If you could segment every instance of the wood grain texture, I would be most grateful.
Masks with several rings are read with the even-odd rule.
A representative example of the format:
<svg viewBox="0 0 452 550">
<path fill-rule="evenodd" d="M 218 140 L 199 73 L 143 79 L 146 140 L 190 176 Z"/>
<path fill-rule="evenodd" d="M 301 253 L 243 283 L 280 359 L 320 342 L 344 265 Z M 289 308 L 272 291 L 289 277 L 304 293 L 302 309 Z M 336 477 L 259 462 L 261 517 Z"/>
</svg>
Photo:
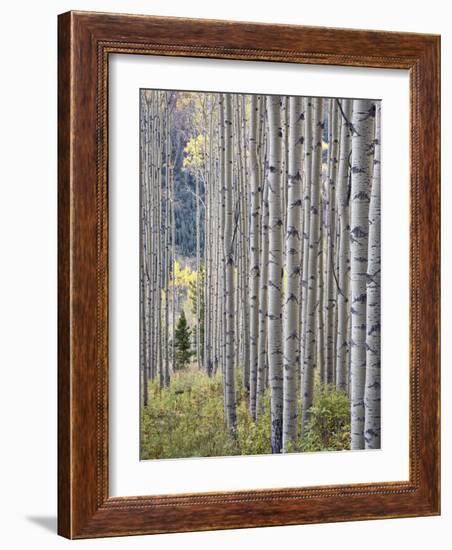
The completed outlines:
<svg viewBox="0 0 452 550">
<path fill-rule="evenodd" d="M 431 35 L 213 21 L 112 14 L 70 12 L 59 16 L 59 105 L 58 159 L 59 227 L 58 266 L 59 303 L 58 332 L 59 413 L 58 532 L 65 537 L 76 538 L 371 519 L 439 514 L 440 503 L 439 376 L 440 257 L 439 85 L 440 37 Z M 407 69 L 410 73 L 411 130 L 410 241 L 410 480 L 375 484 L 139 497 L 108 497 L 108 169 L 108 56 L 112 53 L 182 56 Z"/>
</svg>

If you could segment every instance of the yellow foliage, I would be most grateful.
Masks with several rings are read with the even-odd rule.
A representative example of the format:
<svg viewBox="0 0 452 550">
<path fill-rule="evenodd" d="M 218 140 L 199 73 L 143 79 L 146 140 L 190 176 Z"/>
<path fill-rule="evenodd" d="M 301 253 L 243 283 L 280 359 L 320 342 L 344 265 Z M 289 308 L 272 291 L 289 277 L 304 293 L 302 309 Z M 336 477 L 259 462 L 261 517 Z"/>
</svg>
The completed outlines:
<svg viewBox="0 0 452 550">
<path fill-rule="evenodd" d="M 193 93 L 189 92 L 180 92 L 178 93 L 177 94 L 177 109 L 183 109 L 190 106 L 194 101 L 194 97 Z"/>
<path fill-rule="evenodd" d="M 175 260 L 174 267 L 174 279 L 176 287 L 184 288 L 189 289 L 191 284 L 196 283 L 196 279 L 197 275 L 196 271 L 192 271 L 189 266 L 182 269 L 179 262 Z"/>
<path fill-rule="evenodd" d="M 185 156 L 183 162 L 183 167 L 187 169 L 195 171 L 198 170 L 203 170 L 205 167 L 206 160 L 209 143 L 208 142 L 208 136 L 204 134 L 199 134 L 198 136 L 190 138 L 184 149 Z"/>
</svg>

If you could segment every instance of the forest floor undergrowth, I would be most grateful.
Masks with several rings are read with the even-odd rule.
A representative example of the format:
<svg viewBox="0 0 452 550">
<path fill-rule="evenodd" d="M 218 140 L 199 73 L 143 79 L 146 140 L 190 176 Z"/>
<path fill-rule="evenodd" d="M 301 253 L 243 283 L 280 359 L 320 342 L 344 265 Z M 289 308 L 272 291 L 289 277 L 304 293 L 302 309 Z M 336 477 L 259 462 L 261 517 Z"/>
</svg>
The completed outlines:
<svg viewBox="0 0 452 550">
<path fill-rule="evenodd" d="M 210 377 L 203 371 L 193 366 L 172 375 L 169 387 L 160 388 L 158 381 L 149 382 L 148 407 L 141 407 L 141 429 L 140 456 L 141 460 L 152 459 L 270 454 L 270 399 L 269 390 L 266 391 L 264 409 L 257 421 L 253 421 L 249 411 L 248 397 L 242 382 L 241 371 L 237 371 L 236 385 L 237 391 L 237 433 L 235 438 L 231 437 L 224 423 L 223 396 L 223 386 L 221 374 Z M 293 452 L 345 450 L 350 449 L 350 435 L 349 402 L 346 394 L 329 387 L 320 389 L 320 385 L 316 384 L 313 406 L 311 410 L 311 418 L 306 436 L 295 441 L 288 451 Z"/>
</svg>

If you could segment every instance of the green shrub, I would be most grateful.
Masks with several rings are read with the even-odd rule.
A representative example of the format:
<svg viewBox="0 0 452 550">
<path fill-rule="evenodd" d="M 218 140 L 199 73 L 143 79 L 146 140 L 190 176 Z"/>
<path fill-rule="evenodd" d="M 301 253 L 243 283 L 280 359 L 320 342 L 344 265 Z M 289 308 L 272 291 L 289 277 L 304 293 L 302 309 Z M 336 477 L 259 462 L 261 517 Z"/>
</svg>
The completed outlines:
<svg viewBox="0 0 452 550">
<path fill-rule="evenodd" d="M 239 454 L 235 440 L 231 439 L 224 425 L 223 412 L 223 388 L 220 374 L 210 377 L 195 368 L 187 368 L 173 374 L 169 388 L 160 388 L 157 380 L 149 383 L 149 403 L 147 408 L 143 407 L 141 413 L 141 425 L 140 452 L 141 459 L 213 456 L 222 456 Z"/>
<path fill-rule="evenodd" d="M 141 459 L 223 456 L 270 454 L 270 393 L 268 388 L 265 394 L 263 413 L 255 423 L 250 416 L 247 391 L 243 386 L 241 372 L 237 370 L 236 383 L 237 407 L 237 431 L 235 439 L 231 437 L 224 423 L 223 386 L 220 372 L 211 377 L 195 367 L 188 367 L 173 373 L 169 387 L 160 388 L 158 381 L 149 382 L 148 406 L 141 409 Z M 316 384 L 314 401 L 307 433 L 303 440 L 299 439 L 289 445 L 289 452 L 341 450 L 350 449 L 350 432 L 349 403 L 346 394 L 331 388 L 322 389 Z"/>
<path fill-rule="evenodd" d="M 310 418 L 307 429 L 307 433 L 304 439 L 300 441 L 299 450 L 304 451 L 319 451 L 350 450 L 350 405 L 346 392 L 336 390 L 334 387 L 325 387 L 318 388 L 314 401 L 314 405 L 310 408 Z"/>
</svg>

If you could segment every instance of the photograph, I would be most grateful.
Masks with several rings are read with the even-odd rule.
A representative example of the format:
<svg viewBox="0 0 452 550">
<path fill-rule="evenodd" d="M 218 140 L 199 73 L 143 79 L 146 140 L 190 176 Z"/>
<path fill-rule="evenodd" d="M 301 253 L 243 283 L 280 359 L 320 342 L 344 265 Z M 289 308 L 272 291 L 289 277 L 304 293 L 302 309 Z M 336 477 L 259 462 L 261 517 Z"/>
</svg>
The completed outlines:
<svg viewBox="0 0 452 550">
<path fill-rule="evenodd" d="M 140 89 L 140 339 L 140 460 L 156 459 L 379 449 L 381 440 L 380 331 L 380 133 L 381 101 L 376 99 L 336 98 Z"/>
<path fill-rule="evenodd" d="M 441 514 L 441 184 L 441 47 L 439 13 L 421 9 L 416 23 L 391 3 L 386 9 L 348 10 L 336 3 L 319 12 L 317 21 L 277 4 L 271 17 L 243 2 L 235 17 L 207 19 L 206 4 L 198 16 L 183 6 L 172 15 L 67 11 L 58 16 L 58 534 L 70 539 L 210 531 L 240 530 L 240 538 L 256 527 L 309 525 L 300 540 L 319 546 L 319 524 L 363 521 L 392 519 L 386 543 L 401 518 L 412 518 L 402 540 L 424 541 L 420 527 L 413 539 L 414 518 Z M 16 252 L 36 271 L 41 264 L 42 246 L 20 246 Z M 23 128 L 47 129 L 45 124 L 31 125 L 20 108 L 26 124 L 15 125 L 23 142 Z M 25 278 L 24 289 L 29 288 L 29 269 L 12 269 Z M 381 527 L 368 538 L 381 548 Z M 346 539 L 363 537 L 349 524 Z M 47 106 L 39 85 L 35 105 Z M 24 214 L 15 221 L 21 228 L 30 215 Z M 47 210 L 40 209 L 39 220 L 47 220 Z M 13 395 L 11 409 L 23 402 Z M 21 321 L 28 305 L 17 309 Z M 35 234 L 25 229 L 26 243 Z M 34 336 L 41 323 L 31 323 Z M 31 87 L 12 86 L 16 93 Z"/>
</svg>

